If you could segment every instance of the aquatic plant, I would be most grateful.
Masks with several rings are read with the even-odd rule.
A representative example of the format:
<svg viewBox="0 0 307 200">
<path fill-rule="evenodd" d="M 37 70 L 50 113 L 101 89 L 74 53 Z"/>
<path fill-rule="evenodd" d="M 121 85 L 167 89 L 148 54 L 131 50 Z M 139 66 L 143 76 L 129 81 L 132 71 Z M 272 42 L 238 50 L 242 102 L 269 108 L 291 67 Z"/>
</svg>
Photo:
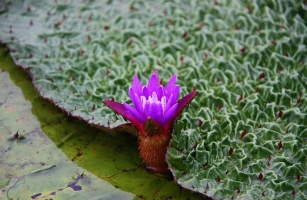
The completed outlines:
<svg viewBox="0 0 307 200">
<path fill-rule="evenodd" d="M 144 163 L 146 163 L 148 169 L 158 173 L 166 173 L 168 170 L 168 166 L 165 160 L 166 151 L 170 141 L 172 132 L 172 127 L 174 122 L 181 113 L 184 108 L 191 102 L 197 93 L 196 89 L 178 101 L 177 102 L 180 90 L 180 86 L 176 84 L 177 74 L 173 75 L 167 85 L 164 87 L 160 83 L 159 75 L 157 70 L 154 70 L 150 78 L 147 86 L 141 84 L 136 74 L 133 78 L 132 87 L 129 88 L 129 93 L 133 106 L 126 103 L 119 103 L 112 100 L 105 100 L 104 103 L 109 107 L 131 122 L 138 130 L 138 134 L 140 155 Z"/>
</svg>

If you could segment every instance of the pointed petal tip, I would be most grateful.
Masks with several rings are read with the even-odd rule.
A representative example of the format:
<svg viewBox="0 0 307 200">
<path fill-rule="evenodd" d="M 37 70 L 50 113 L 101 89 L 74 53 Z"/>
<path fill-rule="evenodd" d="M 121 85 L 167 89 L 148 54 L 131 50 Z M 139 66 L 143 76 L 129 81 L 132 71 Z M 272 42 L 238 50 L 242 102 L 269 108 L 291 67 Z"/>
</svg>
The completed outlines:
<svg viewBox="0 0 307 200">
<path fill-rule="evenodd" d="M 159 70 L 155 69 L 153 70 L 153 74 L 155 74 L 158 78 L 159 76 L 158 71 Z"/>
<path fill-rule="evenodd" d="M 176 85 L 177 76 L 175 73 L 170 79 L 166 85 L 165 87 L 165 91 L 169 93 L 171 93 L 177 86 L 181 87 L 178 85 Z"/>
<path fill-rule="evenodd" d="M 186 106 L 194 99 L 197 93 L 197 90 L 194 90 L 191 92 L 190 93 L 179 100 L 178 100 L 177 104 L 178 104 L 174 115 L 169 119 L 167 121 L 165 125 L 167 128 L 171 126 L 171 125 L 181 113 Z"/>
<path fill-rule="evenodd" d="M 110 103 L 110 102 L 114 102 L 114 100 L 112 98 L 111 100 L 107 99 L 108 100 L 103 100 L 103 103 L 108 106 Z"/>
<path fill-rule="evenodd" d="M 115 111 L 121 114 L 120 111 L 122 110 L 123 104 L 116 102 L 113 100 L 104 100 L 103 103 L 110 108 Z"/>
<path fill-rule="evenodd" d="M 192 89 L 194 90 L 190 93 L 193 93 L 193 97 L 194 96 L 198 94 L 198 90 L 195 88 Z"/>
<path fill-rule="evenodd" d="M 159 74 L 157 69 L 154 69 L 151 76 L 155 75 L 156 79 L 159 84 L 160 80 Z"/>
<path fill-rule="evenodd" d="M 133 76 L 132 87 L 129 88 L 134 88 L 135 92 L 137 92 L 138 95 L 140 95 L 142 91 L 142 84 L 138 78 L 136 74 Z"/>
<path fill-rule="evenodd" d="M 197 90 L 194 90 L 187 95 L 182 98 L 178 101 L 178 109 L 182 110 L 183 108 L 193 100 L 198 92 Z"/>
<path fill-rule="evenodd" d="M 148 82 L 147 87 L 149 90 L 151 94 L 153 91 L 157 91 L 158 87 L 160 86 L 159 77 L 157 73 L 153 73 L 150 78 Z"/>
<path fill-rule="evenodd" d="M 175 79 L 175 83 L 177 80 L 177 74 L 176 73 L 169 79 L 172 80 L 170 79 Z"/>
</svg>

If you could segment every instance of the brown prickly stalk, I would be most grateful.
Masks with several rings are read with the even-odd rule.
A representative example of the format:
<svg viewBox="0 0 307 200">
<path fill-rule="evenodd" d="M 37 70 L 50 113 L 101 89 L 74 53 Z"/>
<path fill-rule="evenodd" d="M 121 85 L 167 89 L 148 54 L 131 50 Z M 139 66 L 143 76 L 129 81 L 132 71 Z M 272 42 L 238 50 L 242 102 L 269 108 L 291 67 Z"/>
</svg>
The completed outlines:
<svg viewBox="0 0 307 200">
<path fill-rule="evenodd" d="M 165 158 L 168 145 L 169 145 L 171 137 L 171 133 L 169 133 L 169 130 L 166 130 L 158 124 L 149 118 L 148 118 L 145 123 L 144 130 L 143 132 L 139 133 L 139 138 L 138 142 L 139 144 L 140 156 L 143 160 L 144 164 L 145 162 L 148 169 L 154 172 L 163 174 L 168 172 L 168 166 L 166 162 L 166 158 Z"/>
<path fill-rule="evenodd" d="M 169 135 L 158 134 L 151 137 L 147 136 L 140 136 L 138 141 L 139 145 L 140 156 L 146 164 L 147 169 L 148 169 L 154 172 L 162 174 L 168 173 L 168 166 L 166 162 L 166 157 L 165 159 L 167 149 L 171 138 Z"/>
</svg>

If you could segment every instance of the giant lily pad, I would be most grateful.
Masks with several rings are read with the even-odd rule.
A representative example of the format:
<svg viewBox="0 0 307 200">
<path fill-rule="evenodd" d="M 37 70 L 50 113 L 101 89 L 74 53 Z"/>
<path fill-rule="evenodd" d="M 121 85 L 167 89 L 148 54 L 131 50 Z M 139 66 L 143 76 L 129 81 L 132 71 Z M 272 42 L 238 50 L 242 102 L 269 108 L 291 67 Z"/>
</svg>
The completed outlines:
<svg viewBox="0 0 307 200">
<path fill-rule="evenodd" d="M 117 127 L 125 128 L 126 121 L 114 115 L 111 110 L 102 105 L 102 100 L 114 98 L 118 101 L 128 101 L 127 90 L 135 73 L 144 81 L 154 67 L 158 69 L 163 81 L 176 72 L 184 95 L 194 86 L 200 93 L 175 126 L 172 143 L 168 151 L 167 157 L 170 168 L 177 182 L 184 187 L 215 198 L 306 198 L 306 123 L 307 82 L 306 61 L 307 30 L 306 2 L 285 0 L 281 1 L 191 1 L 63 1 L 49 2 L 33 1 L 7 1 L 1 8 L 0 22 L 1 28 L 0 39 L 7 44 L 15 63 L 28 70 L 33 79 L 33 83 L 42 97 L 47 98 L 71 115 L 108 130 Z M 96 143 L 84 149 L 94 150 Z"/>
<path fill-rule="evenodd" d="M 189 197 L 201 200 L 201 196 L 182 189 L 168 176 L 155 175 L 148 173 L 141 163 L 137 149 L 136 138 L 126 134 L 122 134 L 114 137 L 98 129 L 91 127 L 85 123 L 67 116 L 48 101 L 42 100 L 31 84 L 31 80 L 24 71 L 14 65 L 5 48 L 1 47 L 0 52 L 0 73 L 4 78 L 0 79 L 1 95 L 0 129 L 2 134 L 0 137 L 2 158 L 0 157 L 1 168 L 0 173 L 0 187 L 4 190 L 0 197 L 6 196 L 16 199 L 28 199 L 32 196 L 41 199 L 50 198 L 65 199 L 77 196 L 81 199 L 93 198 L 104 199 L 114 198 L 119 199 L 133 198 L 132 192 L 136 199 L 163 198 L 187 199 Z M 82 186 L 82 191 L 73 192 L 73 188 L 78 189 Z M 20 137 L 14 138 L 17 131 Z M 14 83 L 9 79 L 7 71 Z M 27 139 L 21 140 L 24 135 Z M 60 148 L 66 156 L 59 150 Z M 33 184 L 34 182 L 43 184 Z M 111 183 L 114 187 L 107 184 Z"/>
<path fill-rule="evenodd" d="M 249 4 L 239 1 L 220 1 L 216 5 L 208 4 L 198 9 L 198 13 L 204 15 L 204 25 L 218 29 L 215 33 L 208 31 L 199 34 L 208 39 L 205 46 L 208 51 L 205 62 L 198 68 L 199 76 L 198 81 L 193 83 L 200 91 L 197 101 L 189 108 L 191 112 L 196 114 L 184 115 L 181 121 L 176 124 L 171 145 L 168 151 L 167 159 L 171 169 L 179 184 L 184 187 L 209 196 L 215 199 L 307 199 L 307 193 L 307 150 L 306 146 L 307 116 L 306 104 L 307 100 L 307 75 L 306 54 L 307 48 L 306 5 L 287 1 L 278 1 L 254 2 Z"/>
</svg>

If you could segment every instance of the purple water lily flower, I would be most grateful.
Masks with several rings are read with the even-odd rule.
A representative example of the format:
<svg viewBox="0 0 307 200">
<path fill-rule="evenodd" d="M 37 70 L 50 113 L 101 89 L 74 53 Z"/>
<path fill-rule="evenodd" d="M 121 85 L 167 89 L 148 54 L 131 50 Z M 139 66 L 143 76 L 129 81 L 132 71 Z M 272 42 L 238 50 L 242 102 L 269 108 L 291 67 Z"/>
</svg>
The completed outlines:
<svg viewBox="0 0 307 200">
<path fill-rule="evenodd" d="M 133 80 L 132 87 L 129 88 L 129 94 L 132 101 L 133 105 L 130 105 L 126 103 L 121 104 L 110 100 L 105 100 L 104 103 L 109 107 L 121 115 L 132 123 L 143 133 L 148 125 L 152 129 L 152 124 L 156 125 L 161 131 L 165 133 L 170 127 L 174 121 L 182 111 L 187 104 L 195 97 L 197 91 L 195 90 L 189 94 L 178 101 L 177 101 L 179 94 L 180 90 L 180 86 L 176 84 L 177 75 L 175 74 L 172 76 L 166 86 L 161 85 L 159 77 L 157 70 L 154 70 L 148 82 L 147 86 L 141 84 L 141 83 L 136 75 L 134 75 Z"/>
<path fill-rule="evenodd" d="M 181 99 L 177 101 L 180 90 L 180 86 L 176 84 L 177 74 L 173 75 L 165 87 L 160 84 L 158 72 L 155 69 L 151 76 L 147 85 L 142 85 L 137 76 L 135 75 L 133 79 L 132 87 L 129 88 L 129 94 L 132 101 L 132 105 L 125 103 L 122 104 L 111 100 L 105 100 L 104 103 L 116 112 L 122 115 L 126 119 L 130 121 L 139 131 L 137 135 L 139 144 L 140 156 L 146 164 L 147 168 L 157 173 L 168 173 L 168 166 L 165 159 L 166 152 L 171 138 L 172 128 L 173 123 L 183 110 L 193 99 L 197 93 L 196 89 Z"/>
<path fill-rule="evenodd" d="M 171 78 L 169 82 L 165 88 L 159 83 L 159 78 L 156 70 L 152 75 L 149 81 L 147 86 L 142 86 L 139 80 L 135 74 L 133 81 L 133 86 L 129 90 L 130 97 L 133 103 L 133 107 L 126 103 L 124 103 L 125 108 L 137 118 L 137 120 L 143 123 L 149 118 L 157 123 L 162 126 L 166 124 L 175 114 L 178 104 L 176 102 L 179 94 L 180 86 L 175 84 L 176 80 L 176 74 Z"/>
</svg>

